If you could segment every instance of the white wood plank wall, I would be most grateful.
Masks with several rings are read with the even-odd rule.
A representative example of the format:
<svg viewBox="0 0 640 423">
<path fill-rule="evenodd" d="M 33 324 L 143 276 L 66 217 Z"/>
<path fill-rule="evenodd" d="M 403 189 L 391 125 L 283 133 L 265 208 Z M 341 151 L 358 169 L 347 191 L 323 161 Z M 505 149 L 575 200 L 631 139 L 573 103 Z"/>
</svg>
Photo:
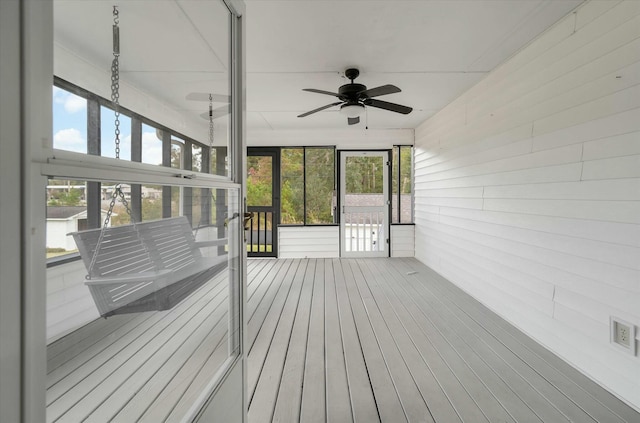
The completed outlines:
<svg viewBox="0 0 640 423">
<path fill-rule="evenodd" d="M 458 99 L 416 129 L 415 172 L 416 257 L 446 277 L 640 411 L 640 358 L 614 349 L 609 342 L 609 316 L 614 315 L 640 326 L 640 1 L 611 1 L 588 1 L 539 37 Z"/>
<path fill-rule="evenodd" d="M 279 254 L 279 258 L 338 258 L 340 253 L 339 242 L 339 226 L 304 226 L 286 227 L 280 226 L 278 229 L 279 238 L 278 242 Z"/>
<path fill-rule="evenodd" d="M 414 257 L 415 253 L 415 238 L 414 233 L 415 229 L 414 225 L 391 225 L 390 233 L 391 235 L 390 239 L 391 245 L 391 257 Z"/>
<path fill-rule="evenodd" d="M 79 260 L 48 268 L 47 274 L 47 343 L 51 343 L 62 336 L 100 317 L 88 287 L 84 283 L 87 272 L 82 261 Z"/>
</svg>

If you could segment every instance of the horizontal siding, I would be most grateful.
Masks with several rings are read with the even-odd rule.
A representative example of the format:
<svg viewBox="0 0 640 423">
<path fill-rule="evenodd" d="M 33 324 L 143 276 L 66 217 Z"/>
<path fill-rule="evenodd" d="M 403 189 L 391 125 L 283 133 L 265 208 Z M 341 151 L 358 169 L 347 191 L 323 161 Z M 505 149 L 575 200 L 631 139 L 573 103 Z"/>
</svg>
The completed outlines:
<svg viewBox="0 0 640 423">
<path fill-rule="evenodd" d="M 443 275 L 631 405 L 640 410 L 640 358 L 619 351 L 609 344 L 609 316 L 618 316 L 640 326 L 640 1 L 590 1 L 561 21 L 416 130 L 415 151 L 415 257 Z"/>
<path fill-rule="evenodd" d="M 279 241 L 278 247 L 279 249 L 278 258 L 338 258 L 340 253 L 339 244 L 339 226 L 323 226 L 317 227 L 307 226 L 285 227 L 278 227 Z"/>
<path fill-rule="evenodd" d="M 391 257 L 415 257 L 415 229 L 414 225 L 391 225 L 390 230 L 391 238 L 390 236 L 391 248 Z"/>
<path fill-rule="evenodd" d="M 100 317 L 89 290 L 85 284 L 86 269 L 82 261 L 79 260 L 47 268 L 47 323 L 47 342 L 49 343 L 74 330 Z"/>
</svg>

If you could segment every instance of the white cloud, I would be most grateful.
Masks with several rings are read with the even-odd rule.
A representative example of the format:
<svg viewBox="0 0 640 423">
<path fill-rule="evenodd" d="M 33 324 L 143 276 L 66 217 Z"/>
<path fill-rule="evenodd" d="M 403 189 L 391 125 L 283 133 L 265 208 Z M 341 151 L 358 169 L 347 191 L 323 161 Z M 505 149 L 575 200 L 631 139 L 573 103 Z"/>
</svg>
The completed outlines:
<svg viewBox="0 0 640 423">
<path fill-rule="evenodd" d="M 158 138 L 155 131 L 153 132 L 144 132 L 142 135 L 142 162 L 157 165 L 162 165 L 162 142 Z"/>
<path fill-rule="evenodd" d="M 55 133 L 53 139 L 53 144 L 54 148 L 72 151 L 86 153 L 86 141 L 82 135 L 77 129 L 73 128 L 68 129 L 63 129 Z"/>
<path fill-rule="evenodd" d="M 73 94 L 70 94 L 66 96 L 64 103 L 64 108 L 68 113 L 72 114 L 85 109 L 86 107 L 86 100 L 80 97 Z"/>
<path fill-rule="evenodd" d="M 86 99 L 83 98 L 59 88 L 54 86 L 53 89 L 53 99 L 56 104 L 62 104 L 64 108 L 67 113 L 72 114 L 76 113 L 82 110 L 86 109 Z"/>
</svg>

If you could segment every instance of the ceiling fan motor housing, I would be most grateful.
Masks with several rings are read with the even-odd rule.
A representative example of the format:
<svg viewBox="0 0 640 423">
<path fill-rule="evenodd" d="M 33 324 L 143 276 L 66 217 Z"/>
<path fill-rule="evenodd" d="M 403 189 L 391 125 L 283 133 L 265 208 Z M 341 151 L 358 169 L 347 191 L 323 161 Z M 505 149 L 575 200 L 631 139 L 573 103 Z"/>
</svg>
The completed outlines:
<svg viewBox="0 0 640 423">
<path fill-rule="evenodd" d="M 344 97 L 346 102 L 353 103 L 358 103 L 358 93 L 366 90 L 368 88 L 362 84 L 353 83 L 349 83 L 351 84 L 346 84 L 339 87 L 339 94 Z"/>
</svg>

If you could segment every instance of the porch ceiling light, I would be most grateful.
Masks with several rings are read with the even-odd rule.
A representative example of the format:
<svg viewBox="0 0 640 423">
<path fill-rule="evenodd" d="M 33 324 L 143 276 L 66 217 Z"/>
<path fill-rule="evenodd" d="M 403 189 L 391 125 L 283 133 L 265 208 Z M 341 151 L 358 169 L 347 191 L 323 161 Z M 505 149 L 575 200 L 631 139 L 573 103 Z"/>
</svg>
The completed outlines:
<svg viewBox="0 0 640 423">
<path fill-rule="evenodd" d="M 355 118 L 361 116 L 364 111 L 365 107 L 361 104 L 355 104 L 351 103 L 353 104 L 346 104 L 342 105 L 340 109 L 340 113 L 348 117 L 349 118 Z"/>
</svg>

